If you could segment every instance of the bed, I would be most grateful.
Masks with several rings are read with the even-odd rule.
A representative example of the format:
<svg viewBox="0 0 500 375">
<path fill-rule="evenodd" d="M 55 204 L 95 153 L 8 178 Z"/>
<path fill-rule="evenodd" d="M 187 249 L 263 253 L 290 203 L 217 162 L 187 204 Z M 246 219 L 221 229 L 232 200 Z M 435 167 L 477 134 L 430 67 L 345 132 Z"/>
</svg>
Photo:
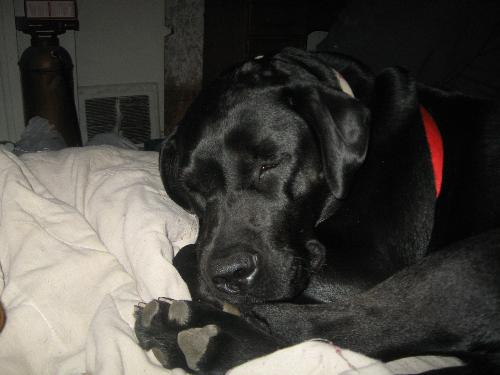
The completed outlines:
<svg viewBox="0 0 500 375">
<path fill-rule="evenodd" d="M 0 297 L 7 314 L 7 323 L 0 336 L 0 375 L 17 374 L 185 374 L 182 370 L 165 370 L 150 352 L 145 352 L 138 346 L 133 330 L 135 304 L 162 296 L 177 299 L 189 299 L 188 289 L 172 265 L 172 258 L 180 248 L 195 241 L 197 233 L 197 220 L 177 206 L 166 195 L 159 177 L 157 153 L 122 149 L 109 146 L 99 146 L 30 153 L 18 157 L 0 147 Z M 433 368 L 461 365 L 456 358 L 427 357 L 409 358 L 385 364 L 357 353 L 342 349 L 322 340 L 311 340 L 244 364 L 230 371 L 231 375 L 254 374 L 386 374 L 417 373 Z"/>
</svg>

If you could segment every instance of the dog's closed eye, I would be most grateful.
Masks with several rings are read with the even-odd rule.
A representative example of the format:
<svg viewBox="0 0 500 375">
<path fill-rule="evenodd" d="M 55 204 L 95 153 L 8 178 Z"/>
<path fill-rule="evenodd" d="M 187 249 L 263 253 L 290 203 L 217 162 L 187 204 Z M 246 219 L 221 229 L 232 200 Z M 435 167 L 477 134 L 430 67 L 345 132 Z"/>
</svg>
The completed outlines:
<svg viewBox="0 0 500 375">
<path fill-rule="evenodd" d="M 279 162 L 275 162 L 273 163 L 269 163 L 263 164 L 260 166 L 259 173 L 259 178 L 261 178 L 264 173 L 278 166 L 279 164 Z"/>
<path fill-rule="evenodd" d="M 259 180 L 269 171 L 274 169 L 279 166 L 283 163 L 288 161 L 291 157 L 290 154 L 286 153 L 282 153 L 276 158 L 270 159 L 272 160 L 263 161 L 260 165 L 258 170 L 258 174 Z"/>
</svg>

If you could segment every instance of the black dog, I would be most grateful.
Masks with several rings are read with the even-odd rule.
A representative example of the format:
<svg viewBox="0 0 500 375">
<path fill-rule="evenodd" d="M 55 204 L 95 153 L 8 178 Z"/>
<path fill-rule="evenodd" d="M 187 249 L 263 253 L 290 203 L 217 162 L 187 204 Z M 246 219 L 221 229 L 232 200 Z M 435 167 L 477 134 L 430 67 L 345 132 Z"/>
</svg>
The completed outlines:
<svg viewBox="0 0 500 375">
<path fill-rule="evenodd" d="M 273 56 L 257 58 L 226 74 L 199 96 L 174 135 L 165 142 L 161 154 L 161 172 L 168 195 L 189 212 L 199 215 L 200 231 L 196 244 L 182 249 L 174 261 L 189 284 L 195 302 L 154 301 L 137 311 L 136 333 L 143 348 L 152 349 L 165 367 L 182 367 L 206 373 L 218 374 L 244 361 L 303 340 L 319 337 L 384 361 L 419 354 L 459 355 L 467 365 L 436 371 L 445 374 L 500 374 L 500 229 L 500 184 L 500 109 L 494 103 L 420 86 L 402 69 L 389 68 L 376 77 L 361 64 L 346 57 L 286 49 Z M 211 306 L 228 302 L 239 307 L 244 316 L 229 315 Z"/>
</svg>

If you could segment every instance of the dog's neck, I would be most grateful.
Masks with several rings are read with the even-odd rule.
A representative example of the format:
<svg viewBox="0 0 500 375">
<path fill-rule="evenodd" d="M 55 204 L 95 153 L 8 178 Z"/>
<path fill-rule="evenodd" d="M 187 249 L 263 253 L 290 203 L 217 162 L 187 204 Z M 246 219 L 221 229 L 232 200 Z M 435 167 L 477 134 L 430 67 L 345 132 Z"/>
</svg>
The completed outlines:
<svg viewBox="0 0 500 375">
<path fill-rule="evenodd" d="M 436 199 L 439 198 L 441 190 L 443 175 L 444 151 L 442 138 L 438 127 L 432 116 L 430 114 L 423 106 L 420 106 L 420 112 L 429 149 L 433 171 L 436 195 Z M 335 211 L 338 207 L 340 202 L 332 195 L 328 197 L 321 214 L 315 225 L 317 226 L 332 216 Z M 339 83 L 341 90 L 352 98 L 355 98 L 352 88 L 344 77 L 337 70 L 332 69 Z"/>
<path fill-rule="evenodd" d="M 440 196 L 443 174 L 444 155 L 442 138 L 438 127 L 432 116 L 430 114 L 423 106 L 420 106 L 420 111 L 427 141 L 431 158 L 435 184 L 436 198 Z M 351 97 L 355 98 L 352 88 L 347 81 L 337 70 L 333 69 L 342 91 Z M 328 217 L 328 212 L 324 212 L 318 223 L 324 220 Z"/>
</svg>

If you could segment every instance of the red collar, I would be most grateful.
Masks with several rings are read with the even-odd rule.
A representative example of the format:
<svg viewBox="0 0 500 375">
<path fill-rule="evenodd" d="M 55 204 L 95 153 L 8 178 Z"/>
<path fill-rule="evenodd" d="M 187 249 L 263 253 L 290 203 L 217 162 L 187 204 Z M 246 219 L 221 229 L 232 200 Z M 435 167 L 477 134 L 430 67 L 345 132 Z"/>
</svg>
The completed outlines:
<svg viewBox="0 0 500 375">
<path fill-rule="evenodd" d="M 443 174 L 443 167 L 444 153 L 442 137 L 436 123 L 428 111 L 422 106 L 420 106 L 420 110 L 422 118 L 430 153 L 434 175 L 436 198 L 439 197 L 441 190 Z"/>
</svg>

